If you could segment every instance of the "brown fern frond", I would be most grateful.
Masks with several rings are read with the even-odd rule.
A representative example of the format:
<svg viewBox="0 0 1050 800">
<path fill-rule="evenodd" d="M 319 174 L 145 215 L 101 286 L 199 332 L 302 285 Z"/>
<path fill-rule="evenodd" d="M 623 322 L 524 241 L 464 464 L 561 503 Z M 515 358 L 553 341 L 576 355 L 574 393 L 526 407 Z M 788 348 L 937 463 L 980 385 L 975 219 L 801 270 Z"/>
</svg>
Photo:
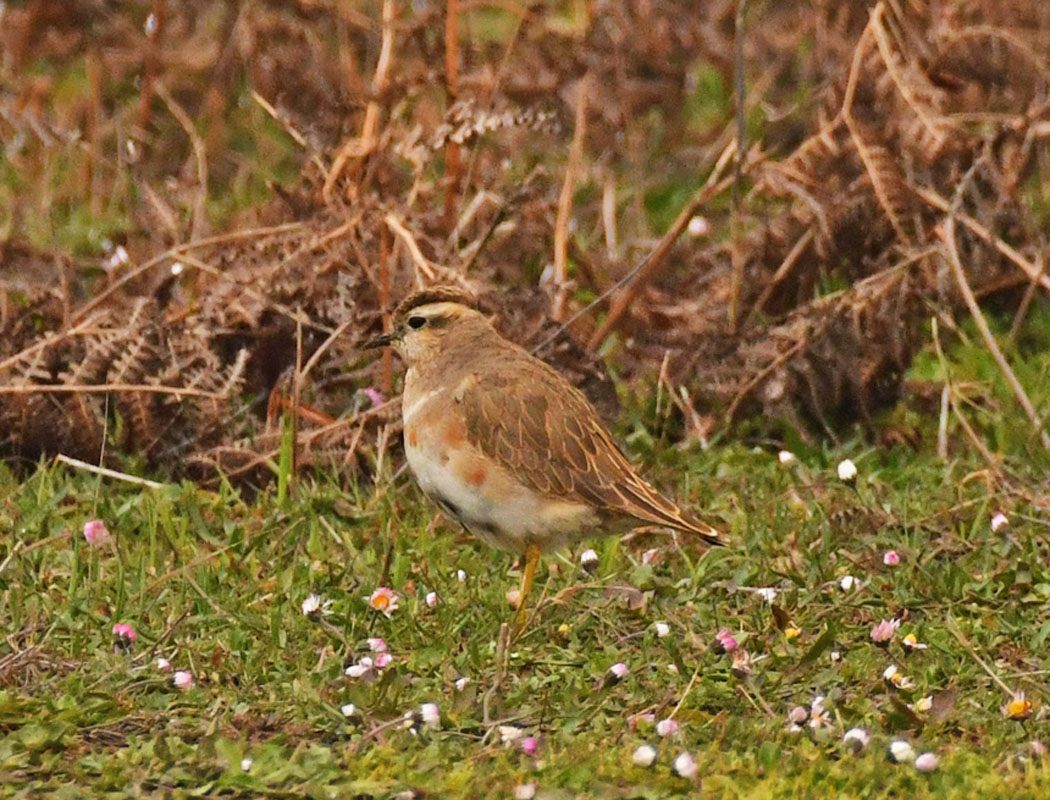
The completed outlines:
<svg viewBox="0 0 1050 800">
<path fill-rule="evenodd" d="M 913 234 L 908 229 L 908 219 L 911 209 L 911 191 L 896 159 L 890 153 L 887 148 L 873 141 L 866 141 L 858 124 L 851 122 L 849 127 L 854 145 L 865 170 L 872 189 L 877 200 L 902 245 L 911 246 L 914 242 Z"/>
</svg>

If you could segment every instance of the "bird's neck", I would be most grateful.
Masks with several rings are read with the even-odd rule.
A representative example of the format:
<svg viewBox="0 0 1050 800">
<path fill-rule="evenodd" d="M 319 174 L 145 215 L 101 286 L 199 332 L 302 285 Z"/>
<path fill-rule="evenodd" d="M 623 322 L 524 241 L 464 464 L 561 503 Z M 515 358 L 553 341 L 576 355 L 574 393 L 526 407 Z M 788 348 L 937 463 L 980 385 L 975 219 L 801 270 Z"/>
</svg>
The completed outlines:
<svg viewBox="0 0 1050 800">
<path fill-rule="evenodd" d="M 486 325 L 480 326 L 466 328 L 447 338 L 440 350 L 425 358 L 415 360 L 408 366 L 405 379 L 405 391 L 406 399 L 410 396 L 419 396 L 435 386 L 453 386 L 475 369 L 481 359 L 499 358 L 500 350 L 514 347 Z"/>
</svg>

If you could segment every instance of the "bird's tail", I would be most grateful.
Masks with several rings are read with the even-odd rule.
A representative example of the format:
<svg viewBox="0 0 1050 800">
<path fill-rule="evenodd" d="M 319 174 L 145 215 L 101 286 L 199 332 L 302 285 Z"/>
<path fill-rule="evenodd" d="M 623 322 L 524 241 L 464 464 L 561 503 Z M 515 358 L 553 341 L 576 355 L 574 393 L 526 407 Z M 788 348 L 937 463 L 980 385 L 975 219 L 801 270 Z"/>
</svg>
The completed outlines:
<svg viewBox="0 0 1050 800">
<path fill-rule="evenodd" d="M 689 525 L 677 528 L 684 532 L 697 535 L 710 545 L 715 546 L 727 546 L 726 538 L 716 529 L 709 525 L 700 521 L 683 515 L 683 521 Z"/>
</svg>

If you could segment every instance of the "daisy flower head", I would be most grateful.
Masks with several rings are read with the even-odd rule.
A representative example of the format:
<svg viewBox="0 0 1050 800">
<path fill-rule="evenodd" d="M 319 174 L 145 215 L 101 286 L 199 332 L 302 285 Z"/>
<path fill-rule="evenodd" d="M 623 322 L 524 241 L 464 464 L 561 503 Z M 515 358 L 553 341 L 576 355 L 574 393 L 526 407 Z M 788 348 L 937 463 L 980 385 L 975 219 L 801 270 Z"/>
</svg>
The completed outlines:
<svg viewBox="0 0 1050 800">
<path fill-rule="evenodd" d="M 83 529 L 83 534 L 84 538 L 88 544 L 93 547 L 101 547 L 110 542 L 112 537 L 104 522 L 96 519 L 86 522 Z"/>
<path fill-rule="evenodd" d="M 912 711 L 918 715 L 924 714 L 930 711 L 933 706 L 933 699 L 932 695 L 928 695 L 916 700 L 915 704 L 910 704 L 909 707 Z"/>
<path fill-rule="evenodd" d="M 854 728 L 849 730 L 844 734 L 843 739 L 844 744 L 854 753 L 858 753 L 866 749 L 870 742 L 870 736 L 866 730 L 862 728 Z"/>
<path fill-rule="evenodd" d="M 425 703 L 421 705 L 419 713 L 420 720 L 424 726 L 431 728 L 436 728 L 440 727 L 441 721 L 440 711 L 438 705 L 434 703 Z"/>
<path fill-rule="evenodd" d="M 993 532 L 997 532 L 1003 528 L 1007 527 L 1009 524 L 1009 519 L 1003 512 L 997 512 L 992 518 L 990 524 L 991 529 Z"/>
<path fill-rule="evenodd" d="M 172 677 L 172 683 L 176 688 L 184 691 L 192 688 L 195 682 L 194 677 L 189 671 L 175 671 Z"/>
<path fill-rule="evenodd" d="M 891 665 L 884 670 L 883 677 L 886 683 L 892 687 L 902 691 L 910 691 L 915 688 L 914 681 L 899 670 L 896 665 Z"/>
<path fill-rule="evenodd" d="M 851 459 L 845 459 L 837 465 L 837 473 L 840 480 L 848 484 L 852 483 L 856 480 L 858 473 L 857 467 Z"/>
<path fill-rule="evenodd" d="M 538 751 L 539 745 L 539 740 L 533 736 L 527 736 L 522 739 L 519 746 L 522 752 L 529 757 L 534 757 Z"/>
<path fill-rule="evenodd" d="M 657 756 L 657 752 L 655 748 L 648 744 L 644 744 L 636 748 L 632 755 L 632 762 L 637 766 L 647 768 L 651 766 L 655 761 Z"/>
<path fill-rule="evenodd" d="M 654 623 L 654 628 L 657 638 L 663 638 L 669 635 L 670 631 L 670 626 L 665 622 L 659 621 Z"/>
<path fill-rule="evenodd" d="M 698 774 L 698 766 L 692 755 L 687 752 L 683 752 L 676 757 L 673 763 L 673 769 L 676 775 L 687 780 L 692 780 Z"/>
<path fill-rule="evenodd" d="M 628 675 L 630 671 L 628 666 L 622 662 L 617 662 L 610 667 L 606 676 L 606 681 L 609 686 L 620 682 Z"/>
<path fill-rule="evenodd" d="M 796 727 L 801 731 L 801 726 L 809 720 L 810 710 L 802 706 L 795 706 L 788 713 L 787 718 L 789 727 Z"/>
<path fill-rule="evenodd" d="M 122 649 L 126 649 L 131 647 L 137 639 L 137 633 L 132 625 L 127 623 L 115 623 L 112 628 L 112 633 L 115 647 Z"/>
<path fill-rule="evenodd" d="M 243 772 L 249 772 L 253 765 L 253 759 L 249 757 L 243 757 L 240 763 L 241 768 Z"/>
<path fill-rule="evenodd" d="M 680 730 L 680 724 L 675 720 L 671 718 L 666 718 L 658 721 L 655 728 L 658 735 L 662 737 L 672 737 L 678 734 Z"/>
<path fill-rule="evenodd" d="M 787 466 L 793 464 L 796 460 L 796 456 L 791 451 L 785 450 L 780 450 L 778 454 L 778 460 L 781 465 Z"/>
<path fill-rule="evenodd" d="M 762 587 L 754 590 L 754 592 L 768 604 L 773 604 L 777 597 L 778 593 L 776 589 L 772 587 Z"/>
<path fill-rule="evenodd" d="M 355 704 L 351 703 L 347 703 L 340 707 L 340 711 L 343 716 L 348 719 L 352 718 L 356 715 L 357 711 Z"/>
<path fill-rule="evenodd" d="M 901 562 L 901 556 L 894 550 L 888 550 L 883 556 L 883 564 L 892 567 L 898 566 Z"/>
<path fill-rule="evenodd" d="M 812 701 L 809 713 L 809 727 L 815 731 L 821 730 L 831 726 L 832 720 L 829 712 L 825 709 L 824 704 L 825 699 L 823 695 L 819 695 Z"/>
<path fill-rule="evenodd" d="M 369 606 L 375 610 L 389 617 L 398 609 L 399 596 L 391 589 L 382 585 L 376 589 L 367 599 Z"/>
<path fill-rule="evenodd" d="M 359 659 L 357 663 L 346 668 L 344 674 L 352 678 L 356 679 L 360 678 L 366 681 L 370 681 L 377 677 L 383 670 L 391 664 L 393 657 L 387 652 L 376 653 L 374 657 L 370 656 L 365 656 Z"/>
<path fill-rule="evenodd" d="M 500 739 L 501 744 L 505 746 L 509 746 L 518 742 L 526 736 L 524 730 L 514 725 L 500 725 L 497 729 Z"/>
<path fill-rule="evenodd" d="M 893 639 L 900 625 L 900 621 L 896 619 L 883 619 L 873 627 L 870 633 L 870 637 L 873 642 L 880 646 L 887 646 L 889 642 Z"/>
<path fill-rule="evenodd" d="M 741 649 L 737 649 L 732 655 L 731 671 L 737 677 L 741 679 L 749 677 L 753 671 L 753 660 L 747 650 Z"/>
<path fill-rule="evenodd" d="M 918 650 L 924 650 L 928 648 L 927 644 L 920 642 L 912 631 L 903 637 L 901 643 L 905 651 L 909 653 Z"/>
<path fill-rule="evenodd" d="M 915 760 L 916 755 L 913 748 L 908 742 L 901 740 L 895 740 L 890 743 L 888 750 L 891 760 L 897 763 L 903 763 Z"/>
<path fill-rule="evenodd" d="M 434 609 L 439 603 L 439 599 L 437 593 L 433 591 L 431 591 L 426 594 L 425 598 L 425 602 L 428 608 Z"/>
<path fill-rule="evenodd" d="M 162 672 L 170 672 L 172 668 L 169 659 L 162 657 L 156 659 L 155 665 L 158 670 Z"/>
<path fill-rule="evenodd" d="M 711 230 L 711 224 L 705 217 L 697 215 L 690 218 L 687 224 L 687 231 L 690 237 L 695 238 L 699 238 L 707 235 Z"/>
<path fill-rule="evenodd" d="M 319 595 L 315 594 L 310 594 L 302 601 L 301 610 L 304 615 L 310 618 L 314 618 L 331 614 L 331 607 L 333 601 L 325 599 Z"/>
<path fill-rule="evenodd" d="M 386 401 L 384 394 L 378 389 L 369 385 L 361 390 L 362 394 L 369 400 L 373 408 L 383 405 Z"/>
<path fill-rule="evenodd" d="M 714 649 L 716 653 L 732 653 L 736 651 L 739 646 L 738 642 L 728 629 L 722 629 L 716 633 L 715 640 Z"/>
<path fill-rule="evenodd" d="M 915 759 L 914 766 L 920 772 L 926 773 L 934 771 L 938 767 L 939 760 L 937 756 L 929 751 L 920 755 Z"/>
<path fill-rule="evenodd" d="M 587 549 L 580 554 L 580 565 L 586 572 L 591 573 L 595 572 L 597 570 L 599 563 L 599 558 L 595 550 L 591 549 Z"/>
<path fill-rule="evenodd" d="M 1033 706 L 1030 700 L 1027 699 L 1023 691 L 1019 691 L 1014 693 L 1009 701 L 1001 707 L 1001 711 L 1005 717 L 1012 720 L 1021 721 L 1028 719 L 1033 714 Z"/>
<path fill-rule="evenodd" d="M 345 669 L 344 674 L 353 679 L 361 679 L 367 682 L 373 680 L 390 662 L 389 654 L 378 654 L 374 660 L 371 656 L 365 656 L 359 659 L 356 663 L 349 666 Z"/>
<path fill-rule="evenodd" d="M 367 638 L 367 643 L 371 652 L 376 653 L 388 653 L 388 646 L 384 639 L 379 637 Z"/>
</svg>

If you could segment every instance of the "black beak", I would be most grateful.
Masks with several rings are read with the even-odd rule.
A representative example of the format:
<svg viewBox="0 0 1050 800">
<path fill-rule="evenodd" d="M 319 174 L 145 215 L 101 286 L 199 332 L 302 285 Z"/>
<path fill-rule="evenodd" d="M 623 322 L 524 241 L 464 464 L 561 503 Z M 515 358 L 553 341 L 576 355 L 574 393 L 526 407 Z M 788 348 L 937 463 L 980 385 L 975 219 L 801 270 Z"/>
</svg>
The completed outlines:
<svg viewBox="0 0 1050 800">
<path fill-rule="evenodd" d="M 389 345 L 398 338 L 396 333 L 391 332 L 391 333 L 384 334 L 369 341 L 362 346 L 366 349 L 373 349 Z"/>
</svg>

